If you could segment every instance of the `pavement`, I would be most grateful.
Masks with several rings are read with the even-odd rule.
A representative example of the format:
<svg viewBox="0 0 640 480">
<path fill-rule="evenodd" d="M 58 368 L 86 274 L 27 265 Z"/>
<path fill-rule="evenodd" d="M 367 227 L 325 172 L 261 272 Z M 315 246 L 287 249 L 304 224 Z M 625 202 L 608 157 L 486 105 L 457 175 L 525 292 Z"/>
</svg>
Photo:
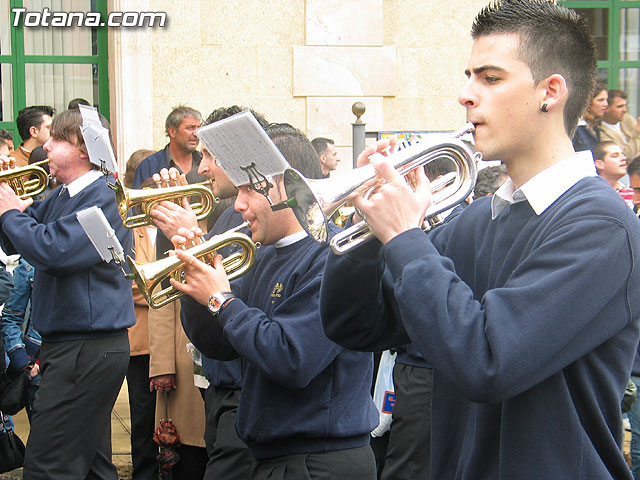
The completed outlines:
<svg viewBox="0 0 640 480">
<path fill-rule="evenodd" d="M 127 384 L 125 378 L 111 416 L 112 436 L 112 459 L 114 464 L 118 467 L 120 480 L 131 479 L 131 448 L 130 439 L 131 427 Z M 13 417 L 16 432 L 22 441 L 26 443 L 29 433 L 29 422 L 24 409 Z M 22 479 L 22 468 L 10 473 L 0 474 L 0 479 L 5 480 Z"/>
</svg>

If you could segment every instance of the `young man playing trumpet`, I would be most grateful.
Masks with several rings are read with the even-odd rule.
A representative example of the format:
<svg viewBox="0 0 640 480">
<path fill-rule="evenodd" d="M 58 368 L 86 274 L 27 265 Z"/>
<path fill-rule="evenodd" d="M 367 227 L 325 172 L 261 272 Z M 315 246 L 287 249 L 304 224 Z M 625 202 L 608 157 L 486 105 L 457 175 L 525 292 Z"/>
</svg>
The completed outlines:
<svg viewBox="0 0 640 480">
<path fill-rule="evenodd" d="M 453 220 L 426 236 L 419 227 L 430 202 L 430 188 L 422 170 L 417 168 L 417 186 L 414 192 L 386 159 L 371 160 L 383 184 L 371 197 L 353 199 L 378 239 L 341 257 L 329 255 L 322 283 L 321 304 L 323 323 L 328 336 L 346 347 L 374 350 L 412 342 L 434 367 L 431 479 L 633 478 L 622 454 L 621 402 L 639 339 L 640 274 L 635 263 L 640 253 L 640 224 L 618 195 L 596 174 L 590 152 L 574 153 L 570 138 L 592 90 L 596 62 L 595 49 L 585 18 L 545 0 L 496 0 L 480 12 L 471 30 L 474 42 L 466 74 L 468 80 L 458 99 L 475 125 L 475 145 L 487 160 L 503 160 L 511 179 L 491 197 L 478 199 Z"/>
<path fill-rule="evenodd" d="M 243 365 L 241 359 L 225 361 L 216 360 L 202 354 L 202 364 L 205 376 L 209 383 L 205 396 L 205 413 L 206 421 L 204 437 L 208 456 L 204 480 L 222 479 L 235 480 L 246 480 L 252 461 L 246 445 L 239 438 L 235 429 L 235 420 L 240 398 L 243 378 Z M 223 233 L 241 224 L 242 216 L 232 208 L 238 190 L 207 149 L 203 147 L 201 160 L 198 167 L 198 173 L 211 180 L 213 194 L 224 203 L 231 205 L 220 214 L 213 227 L 206 237 Z M 160 202 L 150 212 L 154 222 L 169 239 L 176 234 L 179 227 L 196 226 L 195 216 L 189 207 L 171 202 Z M 244 107 L 234 106 L 217 108 L 204 120 L 204 125 L 208 125 L 248 109 Z M 157 183 L 166 184 L 179 172 L 163 169 L 154 179 Z M 266 129 L 269 123 L 259 114 L 252 111 L 261 126 Z"/>
<path fill-rule="evenodd" d="M 129 352 L 127 329 L 135 323 L 131 285 L 113 262 L 104 262 L 78 221 L 76 213 L 93 205 L 101 208 L 126 252 L 131 250 L 131 235 L 123 226 L 114 201 L 114 195 L 101 172 L 90 162 L 81 132 L 82 116 L 79 110 L 64 111 L 53 120 L 50 139 L 43 145 L 49 156 L 51 173 L 62 184 L 44 200 L 33 204 L 32 199 L 20 200 L 6 183 L 0 183 L 0 241 L 5 252 L 18 253 L 35 268 L 31 316 L 33 325 L 42 336 L 40 355 L 41 384 L 35 400 L 24 466 L 24 479 L 83 479 L 87 478 L 118 479 L 117 470 L 111 461 L 111 442 L 110 415 L 128 366 Z"/>
<path fill-rule="evenodd" d="M 249 222 L 253 241 L 262 243 L 260 254 L 253 269 L 230 285 L 219 255 L 211 266 L 180 250 L 175 253 L 184 261 L 185 283 L 171 282 L 174 286 L 187 294 L 182 303 L 182 319 L 186 332 L 197 347 L 208 356 L 221 359 L 241 358 L 245 364 L 243 390 L 236 420 L 236 429 L 256 460 L 249 476 L 254 479 L 271 478 L 278 479 L 325 478 L 375 479 L 375 463 L 369 445 L 369 433 L 377 423 L 377 415 L 370 394 L 373 364 L 371 354 L 355 352 L 341 348 L 323 335 L 319 315 L 319 286 L 328 247 L 317 243 L 303 231 L 291 210 L 272 211 L 267 198 L 247 184 L 238 187 L 235 209 Z M 278 146 L 284 145 L 300 154 L 285 157 L 308 177 L 320 177 L 318 158 L 305 135 L 289 126 L 280 125 L 267 129 Z M 275 203 L 285 198 L 282 176 L 277 175 L 271 181 L 269 196 Z M 192 240 L 195 231 L 182 228 L 173 239 L 176 245 Z M 281 135 L 280 144 L 274 132 L 277 128 Z"/>
</svg>

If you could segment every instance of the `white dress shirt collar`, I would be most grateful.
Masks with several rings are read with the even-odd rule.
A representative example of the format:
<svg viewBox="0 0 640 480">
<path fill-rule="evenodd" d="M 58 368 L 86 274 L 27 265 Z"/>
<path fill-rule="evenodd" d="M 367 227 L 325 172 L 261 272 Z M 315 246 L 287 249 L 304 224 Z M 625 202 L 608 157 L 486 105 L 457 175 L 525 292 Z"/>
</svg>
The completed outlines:
<svg viewBox="0 0 640 480">
<path fill-rule="evenodd" d="M 274 245 L 277 248 L 281 248 L 295 243 L 303 239 L 309 234 L 304 230 L 300 231 L 285 237 L 277 241 Z"/>
<path fill-rule="evenodd" d="M 89 185 L 100 178 L 104 177 L 104 174 L 99 170 L 91 170 L 76 179 L 66 186 L 70 197 L 72 197 L 80 192 Z"/>
<path fill-rule="evenodd" d="M 581 151 L 560 162 L 555 164 L 539 173 L 528 181 L 519 190 L 514 190 L 514 184 L 510 179 L 498 189 L 492 198 L 492 219 L 496 218 L 508 205 L 527 200 L 536 214 L 540 215 L 563 194 L 583 178 L 597 175 L 591 151 Z"/>
</svg>

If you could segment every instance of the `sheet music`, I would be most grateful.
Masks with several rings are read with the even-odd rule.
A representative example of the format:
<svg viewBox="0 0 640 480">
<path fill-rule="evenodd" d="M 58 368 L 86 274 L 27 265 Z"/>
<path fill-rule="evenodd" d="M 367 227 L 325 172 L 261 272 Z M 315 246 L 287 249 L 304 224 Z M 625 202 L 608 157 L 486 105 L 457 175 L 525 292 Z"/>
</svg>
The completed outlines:
<svg viewBox="0 0 640 480">
<path fill-rule="evenodd" d="M 235 186 L 243 185 L 250 182 L 250 178 L 243 168 L 250 167 L 253 163 L 257 171 L 266 176 L 280 174 L 291 167 L 250 111 L 245 111 L 198 129 L 196 133 L 207 149 L 219 162 L 223 169 Z"/>
<path fill-rule="evenodd" d="M 113 260 L 124 262 L 124 253 L 123 248 L 118 239 L 113 228 L 111 227 L 102 210 L 98 206 L 93 206 L 77 212 L 76 216 L 83 229 L 103 260 L 108 263 Z"/>
<path fill-rule="evenodd" d="M 98 167 L 103 168 L 111 172 L 117 172 L 115 157 L 109 136 L 109 130 L 103 127 L 99 117 L 97 109 L 94 107 L 83 105 L 79 105 L 83 120 L 83 124 L 81 128 L 81 132 L 87 148 L 90 162 Z"/>
</svg>

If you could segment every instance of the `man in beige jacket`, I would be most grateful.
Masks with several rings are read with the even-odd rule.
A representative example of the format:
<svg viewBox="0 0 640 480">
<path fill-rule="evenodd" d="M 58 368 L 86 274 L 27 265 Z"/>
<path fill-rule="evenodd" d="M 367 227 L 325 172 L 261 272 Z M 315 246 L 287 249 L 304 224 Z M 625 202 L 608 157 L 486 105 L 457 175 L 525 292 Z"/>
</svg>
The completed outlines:
<svg viewBox="0 0 640 480">
<path fill-rule="evenodd" d="M 636 119 L 627 112 L 627 95 L 624 91 L 618 90 L 608 90 L 608 108 L 604 114 L 601 127 L 600 142 L 612 141 L 621 147 L 625 156 L 630 160 L 640 155 L 640 119 Z"/>
</svg>

